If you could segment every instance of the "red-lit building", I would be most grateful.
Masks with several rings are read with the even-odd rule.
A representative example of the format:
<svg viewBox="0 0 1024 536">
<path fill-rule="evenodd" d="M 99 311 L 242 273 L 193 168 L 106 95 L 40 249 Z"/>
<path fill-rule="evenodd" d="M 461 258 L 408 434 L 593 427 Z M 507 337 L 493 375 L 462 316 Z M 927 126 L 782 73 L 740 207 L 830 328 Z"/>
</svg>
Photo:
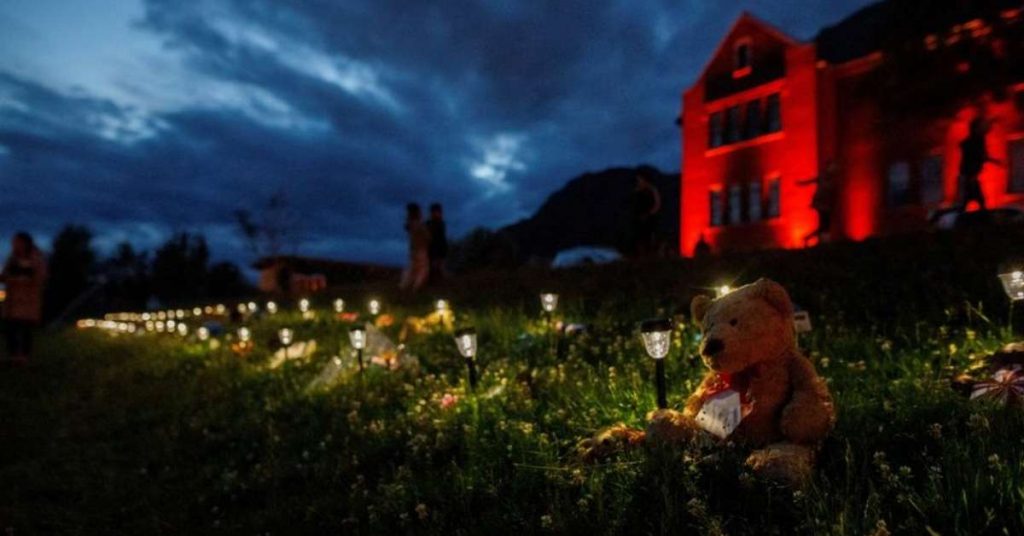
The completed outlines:
<svg viewBox="0 0 1024 536">
<path fill-rule="evenodd" d="M 1024 15 L 1019 1 L 891 0 L 867 7 L 834 26 L 824 29 L 812 41 L 801 41 L 746 13 L 734 23 L 696 82 L 683 94 L 680 252 L 690 257 L 702 236 L 714 252 L 774 247 L 803 248 L 818 225 L 818 214 L 812 207 L 817 177 L 833 163 L 831 232 L 833 239 L 859 240 L 870 236 L 926 228 L 931 212 L 959 203 L 960 144 L 975 116 L 983 115 L 992 127 L 985 142 L 990 155 L 1004 165 L 986 165 L 980 179 L 989 208 L 1024 202 Z"/>
</svg>

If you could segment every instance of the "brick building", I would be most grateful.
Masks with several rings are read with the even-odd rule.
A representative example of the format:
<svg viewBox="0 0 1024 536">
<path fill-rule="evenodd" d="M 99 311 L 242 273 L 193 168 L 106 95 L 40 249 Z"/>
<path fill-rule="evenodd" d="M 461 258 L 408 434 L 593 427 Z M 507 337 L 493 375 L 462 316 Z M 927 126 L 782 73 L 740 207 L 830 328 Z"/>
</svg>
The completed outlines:
<svg viewBox="0 0 1024 536">
<path fill-rule="evenodd" d="M 982 188 L 990 208 L 1024 203 L 1024 15 L 1019 1 L 889 0 L 866 7 L 808 41 L 799 40 L 749 14 L 740 15 L 695 83 L 684 92 L 681 120 L 683 140 L 680 231 L 680 252 L 689 257 L 702 236 L 715 252 L 775 247 L 803 248 L 818 225 L 818 214 L 812 207 L 817 178 L 832 163 L 832 238 L 858 240 L 875 235 L 926 228 L 934 211 L 957 204 L 962 191 L 959 178 L 960 146 L 974 117 L 984 117 L 991 128 L 986 139 L 988 153 L 1002 165 L 987 165 L 981 175 Z"/>
</svg>

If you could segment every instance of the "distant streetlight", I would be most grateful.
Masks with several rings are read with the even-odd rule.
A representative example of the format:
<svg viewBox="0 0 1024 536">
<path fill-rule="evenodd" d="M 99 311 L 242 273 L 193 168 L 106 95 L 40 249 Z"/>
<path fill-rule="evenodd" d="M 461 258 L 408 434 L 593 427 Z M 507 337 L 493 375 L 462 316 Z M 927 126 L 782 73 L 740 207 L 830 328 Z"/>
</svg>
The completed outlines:
<svg viewBox="0 0 1024 536">
<path fill-rule="evenodd" d="M 363 360 L 363 353 L 366 343 L 366 329 L 364 324 L 355 324 L 349 328 L 349 337 L 351 346 L 356 350 L 358 363 L 360 371 L 363 371 L 364 367 Z"/>
<path fill-rule="evenodd" d="M 475 363 L 475 359 L 478 351 L 477 342 L 477 333 L 474 327 L 466 327 L 458 330 L 454 333 L 454 337 L 457 348 L 460 354 L 464 359 L 468 368 L 470 388 L 475 391 L 477 383 L 477 377 Z"/>
<path fill-rule="evenodd" d="M 659 409 L 664 409 L 668 407 L 667 401 L 664 358 L 668 355 L 671 345 L 672 322 L 667 319 L 651 319 L 641 323 L 640 330 L 645 349 L 649 356 L 655 360 L 656 373 L 657 404 Z"/>
</svg>

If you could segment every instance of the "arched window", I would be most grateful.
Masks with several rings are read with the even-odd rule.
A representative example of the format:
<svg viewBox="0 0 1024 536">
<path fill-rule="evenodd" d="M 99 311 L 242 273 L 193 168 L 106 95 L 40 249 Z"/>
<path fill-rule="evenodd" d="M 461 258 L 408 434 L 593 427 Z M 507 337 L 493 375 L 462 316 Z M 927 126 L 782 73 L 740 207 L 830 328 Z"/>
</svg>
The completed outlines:
<svg viewBox="0 0 1024 536">
<path fill-rule="evenodd" d="M 745 37 L 737 40 L 734 45 L 733 50 L 733 78 L 740 78 L 750 74 L 752 66 L 752 48 L 750 38 Z"/>
</svg>

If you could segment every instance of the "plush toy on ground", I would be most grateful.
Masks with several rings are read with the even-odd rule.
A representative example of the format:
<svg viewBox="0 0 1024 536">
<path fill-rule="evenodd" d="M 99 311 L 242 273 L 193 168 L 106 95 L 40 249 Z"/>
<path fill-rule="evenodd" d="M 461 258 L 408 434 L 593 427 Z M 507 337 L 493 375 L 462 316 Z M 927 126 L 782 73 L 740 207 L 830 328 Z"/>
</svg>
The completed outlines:
<svg viewBox="0 0 1024 536">
<path fill-rule="evenodd" d="M 784 288 L 773 281 L 762 279 L 714 300 L 700 295 L 691 304 L 692 318 L 701 325 L 704 334 L 699 353 L 709 371 L 695 392 L 690 395 L 682 412 L 666 409 L 651 413 L 644 442 L 684 442 L 705 434 L 755 449 L 747 459 L 747 464 L 766 477 L 799 486 L 810 478 L 818 448 L 834 425 L 834 411 L 830 393 L 810 362 L 798 352 L 793 322 L 793 306 Z M 636 435 L 616 426 L 581 444 L 586 458 L 600 457 L 616 446 L 639 443 Z"/>
</svg>

